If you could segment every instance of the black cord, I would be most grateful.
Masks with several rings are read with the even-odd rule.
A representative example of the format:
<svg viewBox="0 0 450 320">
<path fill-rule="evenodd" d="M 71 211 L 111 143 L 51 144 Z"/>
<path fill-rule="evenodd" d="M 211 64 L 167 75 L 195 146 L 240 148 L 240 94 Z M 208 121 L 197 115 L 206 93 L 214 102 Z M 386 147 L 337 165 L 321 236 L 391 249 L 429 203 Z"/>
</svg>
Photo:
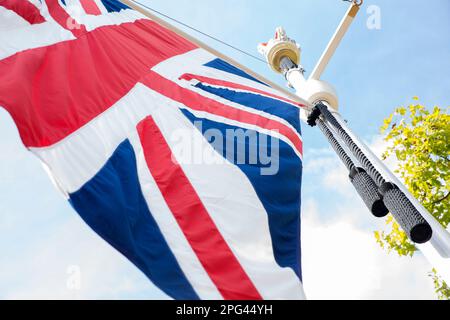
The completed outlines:
<svg viewBox="0 0 450 320">
<path fill-rule="evenodd" d="M 316 123 L 319 128 L 323 133 L 328 140 L 330 144 L 336 152 L 339 157 L 349 171 L 353 169 L 355 166 L 353 162 L 346 152 L 339 143 L 336 139 L 333 134 L 321 119 L 317 119 Z"/>
<path fill-rule="evenodd" d="M 382 214 L 386 208 L 392 213 L 398 223 L 412 241 L 418 243 L 424 243 L 430 240 L 432 236 L 432 228 L 403 192 L 393 183 L 386 181 L 340 124 L 334 116 L 328 109 L 326 105 L 320 103 L 315 106 L 313 113 L 310 116 L 308 123 L 312 123 L 314 119 L 322 115 L 325 119 L 334 129 L 366 171 L 368 175 L 364 180 L 370 177 L 369 182 L 376 183 L 375 188 L 366 189 L 364 181 L 357 180 L 355 185 L 355 180 L 351 180 L 357 190 L 363 187 L 361 195 L 363 199 L 367 192 L 372 200 L 373 190 L 381 194 L 385 208 L 379 207 L 380 201 L 376 200 L 376 206 Z"/>
<path fill-rule="evenodd" d="M 382 196 L 378 193 L 378 187 L 363 168 L 357 167 L 341 144 L 335 137 L 332 131 L 329 129 L 327 124 L 321 119 L 317 109 L 313 109 L 317 112 L 308 118 L 308 123 L 312 125 L 317 125 L 323 133 L 341 160 L 349 171 L 349 177 L 352 184 L 363 201 L 374 216 L 379 217 L 385 216 L 388 212 L 388 210 L 384 204 Z"/>
<path fill-rule="evenodd" d="M 371 177 L 376 183 L 379 186 L 386 182 L 386 181 L 382 176 L 376 169 L 362 151 L 342 127 L 336 119 L 324 104 L 319 103 L 316 107 L 320 110 L 321 113 L 329 123 L 333 126 L 352 152 L 356 158 L 363 166 Z"/>
</svg>

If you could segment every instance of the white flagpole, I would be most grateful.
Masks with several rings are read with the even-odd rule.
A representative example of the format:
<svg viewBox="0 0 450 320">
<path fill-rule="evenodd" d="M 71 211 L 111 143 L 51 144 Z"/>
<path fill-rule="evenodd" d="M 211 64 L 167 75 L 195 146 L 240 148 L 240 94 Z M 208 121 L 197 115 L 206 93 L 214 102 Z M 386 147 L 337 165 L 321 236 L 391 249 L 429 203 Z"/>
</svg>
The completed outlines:
<svg viewBox="0 0 450 320">
<path fill-rule="evenodd" d="M 283 73 L 289 83 L 300 97 L 313 105 L 325 104 L 331 113 L 331 117 L 335 118 L 336 122 L 332 123 L 323 116 L 321 120 L 336 136 L 337 141 L 343 142 L 335 127 L 336 124 L 341 127 L 343 132 L 350 138 L 356 147 L 360 149 L 362 155 L 373 169 L 378 172 L 382 180 L 396 185 L 403 194 L 403 199 L 410 203 L 405 207 L 411 208 L 429 224 L 432 232 L 431 239 L 423 243 L 417 243 L 417 246 L 446 282 L 450 284 L 450 234 L 422 205 L 407 189 L 403 184 L 370 149 L 357 135 L 353 133 L 338 111 L 338 101 L 336 92 L 331 85 L 321 80 L 320 77 L 355 16 L 362 1 L 354 0 L 349 8 L 308 80 L 304 79 L 303 68 L 299 64 L 299 50 L 293 45 L 295 41 L 289 39 L 283 29 L 277 28 L 277 35 L 281 35 L 258 47 L 273 70 Z M 305 117 L 312 115 L 309 109 Z M 286 50 L 297 51 L 286 54 Z M 291 57 L 297 57 L 294 61 Z M 405 214 L 407 210 L 399 215 Z"/>
<path fill-rule="evenodd" d="M 340 43 L 350 26 L 358 12 L 361 4 L 362 4 L 362 0 L 358 3 L 350 6 L 344 16 L 335 32 L 323 53 L 309 77 L 309 79 L 319 80 L 328 63 L 335 52 Z"/>
</svg>

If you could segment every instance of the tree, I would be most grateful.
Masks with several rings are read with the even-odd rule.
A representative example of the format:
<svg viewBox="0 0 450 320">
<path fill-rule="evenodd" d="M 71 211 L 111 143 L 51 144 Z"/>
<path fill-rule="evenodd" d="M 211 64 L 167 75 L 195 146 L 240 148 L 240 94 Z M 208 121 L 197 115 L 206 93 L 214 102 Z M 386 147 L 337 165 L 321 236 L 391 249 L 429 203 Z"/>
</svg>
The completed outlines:
<svg viewBox="0 0 450 320">
<path fill-rule="evenodd" d="M 446 282 L 441 279 L 437 272 L 435 268 L 433 268 L 429 274 L 429 275 L 433 280 L 433 281 L 438 298 L 438 299 L 445 300 L 449 300 L 450 298 L 450 288 L 446 283 Z"/>
<path fill-rule="evenodd" d="M 414 97 L 415 102 L 406 107 L 398 107 L 389 117 L 385 119 L 380 131 L 385 135 L 384 140 L 388 142 L 388 146 L 382 156 L 383 161 L 390 157 L 395 157 L 398 162 L 397 172 L 409 190 L 440 223 L 446 228 L 450 222 L 450 107 L 443 109 L 436 106 L 430 110 L 417 102 L 418 98 Z M 407 237 L 392 216 L 388 215 L 386 219 L 386 230 L 375 231 L 375 237 L 380 246 L 390 252 L 394 251 L 401 256 L 413 256 L 417 249 L 415 245 Z M 450 289 L 433 268 L 429 274 L 435 285 L 436 292 L 440 299 L 450 299 Z"/>
</svg>

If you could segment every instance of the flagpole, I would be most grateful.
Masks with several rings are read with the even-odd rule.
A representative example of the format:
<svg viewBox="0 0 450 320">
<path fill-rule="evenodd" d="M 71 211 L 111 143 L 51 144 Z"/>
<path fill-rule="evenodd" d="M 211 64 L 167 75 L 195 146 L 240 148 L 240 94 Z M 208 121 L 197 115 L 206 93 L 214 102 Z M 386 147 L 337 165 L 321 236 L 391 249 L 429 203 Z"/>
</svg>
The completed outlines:
<svg viewBox="0 0 450 320">
<path fill-rule="evenodd" d="M 351 24 L 356 16 L 363 1 L 361 0 L 360 2 L 356 2 L 352 5 L 350 5 L 342 20 L 328 44 L 322 55 L 310 75 L 309 79 L 319 80 L 328 63 L 333 55 Z"/>
<path fill-rule="evenodd" d="M 314 107 L 306 111 L 304 116 L 309 124 L 318 126 L 348 169 L 355 168 L 367 171 L 362 184 L 354 183 L 351 172 L 350 175 L 352 183 L 374 215 L 377 216 L 370 206 L 379 201 L 377 196 L 381 196 L 385 205 L 394 216 L 400 225 L 423 253 L 431 264 L 438 269 L 439 273 L 446 282 L 450 284 L 450 235 L 443 227 L 422 205 L 407 189 L 403 184 L 350 128 L 338 111 L 338 100 L 336 91 L 330 84 L 320 79 L 321 75 L 358 11 L 361 1 L 353 0 L 344 17 L 308 80 L 304 76 L 304 70 L 300 64 L 300 49 L 292 39 L 288 38 L 283 28 L 277 28 L 276 37 L 258 46 L 259 51 L 264 55 L 272 70 L 283 73 L 290 86 L 296 90 L 296 94 L 308 102 Z M 351 163 L 351 156 L 357 159 L 357 163 Z M 381 217 L 383 210 L 379 210 Z M 374 191 L 373 184 L 377 186 Z"/>
<path fill-rule="evenodd" d="M 147 10 L 133 1 L 131 0 L 119 0 L 119 1 L 161 25 L 195 44 L 199 47 L 207 51 L 221 59 L 242 70 L 258 80 L 280 91 L 294 101 L 307 105 L 307 102 L 306 102 L 298 96 L 289 91 L 273 82 L 267 79 L 261 75 L 255 72 L 231 58 L 223 54 L 199 40 L 190 35 Z"/>
</svg>

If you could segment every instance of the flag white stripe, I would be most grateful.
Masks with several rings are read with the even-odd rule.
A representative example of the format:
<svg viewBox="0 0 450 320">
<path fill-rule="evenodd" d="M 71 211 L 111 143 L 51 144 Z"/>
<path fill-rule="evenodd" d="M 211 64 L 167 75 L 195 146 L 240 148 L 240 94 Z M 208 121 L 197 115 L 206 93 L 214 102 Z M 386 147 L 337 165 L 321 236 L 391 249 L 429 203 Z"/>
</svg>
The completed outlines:
<svg viewBox="0 0 450 320">
<path fill-rule="evenodd" d="M 184 86 L 190 90 L 195 92 L 210 99 L 215 100 L 225 105 L 241 110 L 258 115 L 259 116 L 276 121 L 286 126 L 291 130 L 293 134 L 297 136 L 303 144 L 302 137 L 289 122 L 281 118 L 263 111 L 244 106 L 215 95 L 205 91 L 199 88 L 194 87 L 190 85 L 186 82 L 181 86 Z M 258 131 L 281 139 L 290 145 L 294 150 L 298 156 L 302 159 L 302 155 L 300 153 L 295 147 L 293 143 L 284 135 L 274 130 L 268 130 L 264 128 L 258 126 L 245 123 L 214 115 L 207 112 L 196 111 L 185 106 L 183 108 L 187 109 L 191 112 L 199 115 L 203 114 L 204 117 L 212 120 L 213 118 L 217 121 L 242 127 Z"/>
<path fill-rule="evenodd" d="M 0 60 L 4 59 L 15 54 L 25 50 L 37 48 L 52 45 L 63 41 L 75 39 L 74 35 L 69 31 L 61 27 L 49 14 L 45 1 L 43 1 L 40 10 L 41 14 L 46 20 L 46 22 L 30 25 L 28 22 L 26 26 L 19 28 L 17 27 L 19 19 L 23 21 L 23 19 L 14 13 L 16 17 L 13 21 L 13 24 L 8 27 L 3 24 L 2 20 L 5 14 L 7 16 L 9 21 L 13 17 L 5 11 L 13 12 L 0 6 L 0 28 L 14 30 L 14 36 L 11 36 L 11 33 L 7 32 L 0 32 L 0 43 L 3 43 L 0 47 Z"/>
<path fill-rule="evenodd" d="M 41 7 L 41 14 L 47 21 L 43 23 L 30 25 L 29 23 L 12 11 L 0 6 L 0 30 L 5 30 L 14 29 L 14 37 L 11 37 L 9 32 L 0 32 L 0 43 L 3 43 L 0 47 L 0 60 L 8 57 L 25 50 L 48 46 L 64 41 L 76 39 L 72 32 L 62 27 L 49 15 L 45 0 Z M 118 25 L 133 22 L 140 19 L 150 19 L 136 11 L 128 9 L 119 12 L 107 12 L 103 5 L 102 6 L 106 13 L 97 16 L 86 14 L 78 1 L 72 0 L 73 4 L 68 0 L 66 10 L 75 21 L 85 26 L 88 32 L 103 26 L 112 25 Z"/>
<path fill-rule="evenodd" d="M 154 92 L 141 84 L 137 84 L 132 90 L 114 105 L 73 133 L 52 146 L 40 148 L 30 148 L 31 151 L 50 167 L 61 189 L 66 193 L 71 193 L 78 190 L 98 172 L 111 156 L 118 146 L 135 128 L 139 121 L 149 114 L 152 109 L 152 101 Z"/>
<path fill-rule="evenodd" d="M 101 0 L 92 0 L 95 1 L 98 7 L 102 13 L 103 14 L 109 13 L 108 12 L 106 8 L 103 4 Z"/>
<path fill-rule="evenodd" d="M 29 27 L 30 23 L 21 17 L 13 11 L 6 8 L 0 5 L 0 30 L 2 33 L 7 32 L 12 29 L 19 29 L 25 27 Z"/>
<path fill-rule="evenodd" d="M 223 299 L 221 295 L 200 262 L 175 219 L 148 168 L 140 142 L 137 134 L 133 134 L 129 139 L 135 151 L 138 171 L 139 180 L 144 197 L 152 215 L 157 223 L 169 246 L 185 275 L 201 299 Z"/>
<path fill-rule="evenodd" d="M 275 130 L 270 130 L 254 125 L 246 123 L 241 122 L 217 115 L 203 111 L 194 110 L 185 106 L 186 105 L 180 105 L 179 107 L 187 110 L 195 116 L 199 118 L 203 118 L 222 123 L 226 124 L 256 131 L 270 136 L 284 141 L 292 148 L 298 157 L 302 160 L 303 158 L 302 154 L 298 151 L 290 140 L 286 137 Z"/>
<path fill-rule="evenodd" d="M 238 88 L 233 88 L 223 85 L 212 84 L 207 82 L 203 82 L 195 79 L 193 79 L 189 81 L 185 80 L 186 82 L 190 82 L 193 86 L 194 85 L 198 83 L 201 83 L 206 86 L 214 88 L 222 89 L 226 89 L 242 93 L 249 93 L 260 96 L 272 99 L 274 99 L 293 106 L 294 107 L 299 108 L 299 106 L 287 101 L 280 100 L 269 95 L 266 89 L 266 93 L 257 92 L 249 90 Z M 284 97 L 283 95 L 279 94 L 277 95 L 280 97 Z M 222 79 L 217 79 L 220 80 Z"/>
<path fill-rule="evenodd" d="M 252 87 L 276 95 L 283 97 L 287 99 L 291 99 L 282 92 L 260 83 L 234 74 L 213 68 L 204 66 L 207 63 L 217 58 L 217 57 L 203 49 L 199 48 L 183 54 L 172 57 L 158 64 L 152 68 L 152 70 L 173 81 L 178 82 L 178 78 L 185 73 L 189 73 L 218 79 L 236 83 L 242 85 Z"/>
<path fill-rule="evenodd" d="M 297 135 L 300 140 L 302 140 L 301 136 L 296 130 L 289 122 L 282 118 L 264 111 L 249 107 L 243 105 L 226 99 L 196 87 L 192 85 L 187 81 L 182 81 L 177 84 L 210 99 L 215 100 L 223 104 L 234 108 L 258 115 L 262 117 L 277 121 L 288 127 Z M 229 89 L 233 91 L 239 91 L 234 89 Z"/>
<path fill-rule="evenodd" d="M 106 12 L 100 15 L 92 15 L 86 14 L 84 10 L 78 0 L 77 0 L 75 5 L 68 5 L 66 11 L 80 24 L 84 25 L 87 31 L 91 31 L 103 26 L 112 25 L 120 25 L 118 24 L 133 22 L 140 19 L 144 19 L 149 20 L 149 18 L 134 10 L 126 9 L 119 12 Z"/>
</svg>

